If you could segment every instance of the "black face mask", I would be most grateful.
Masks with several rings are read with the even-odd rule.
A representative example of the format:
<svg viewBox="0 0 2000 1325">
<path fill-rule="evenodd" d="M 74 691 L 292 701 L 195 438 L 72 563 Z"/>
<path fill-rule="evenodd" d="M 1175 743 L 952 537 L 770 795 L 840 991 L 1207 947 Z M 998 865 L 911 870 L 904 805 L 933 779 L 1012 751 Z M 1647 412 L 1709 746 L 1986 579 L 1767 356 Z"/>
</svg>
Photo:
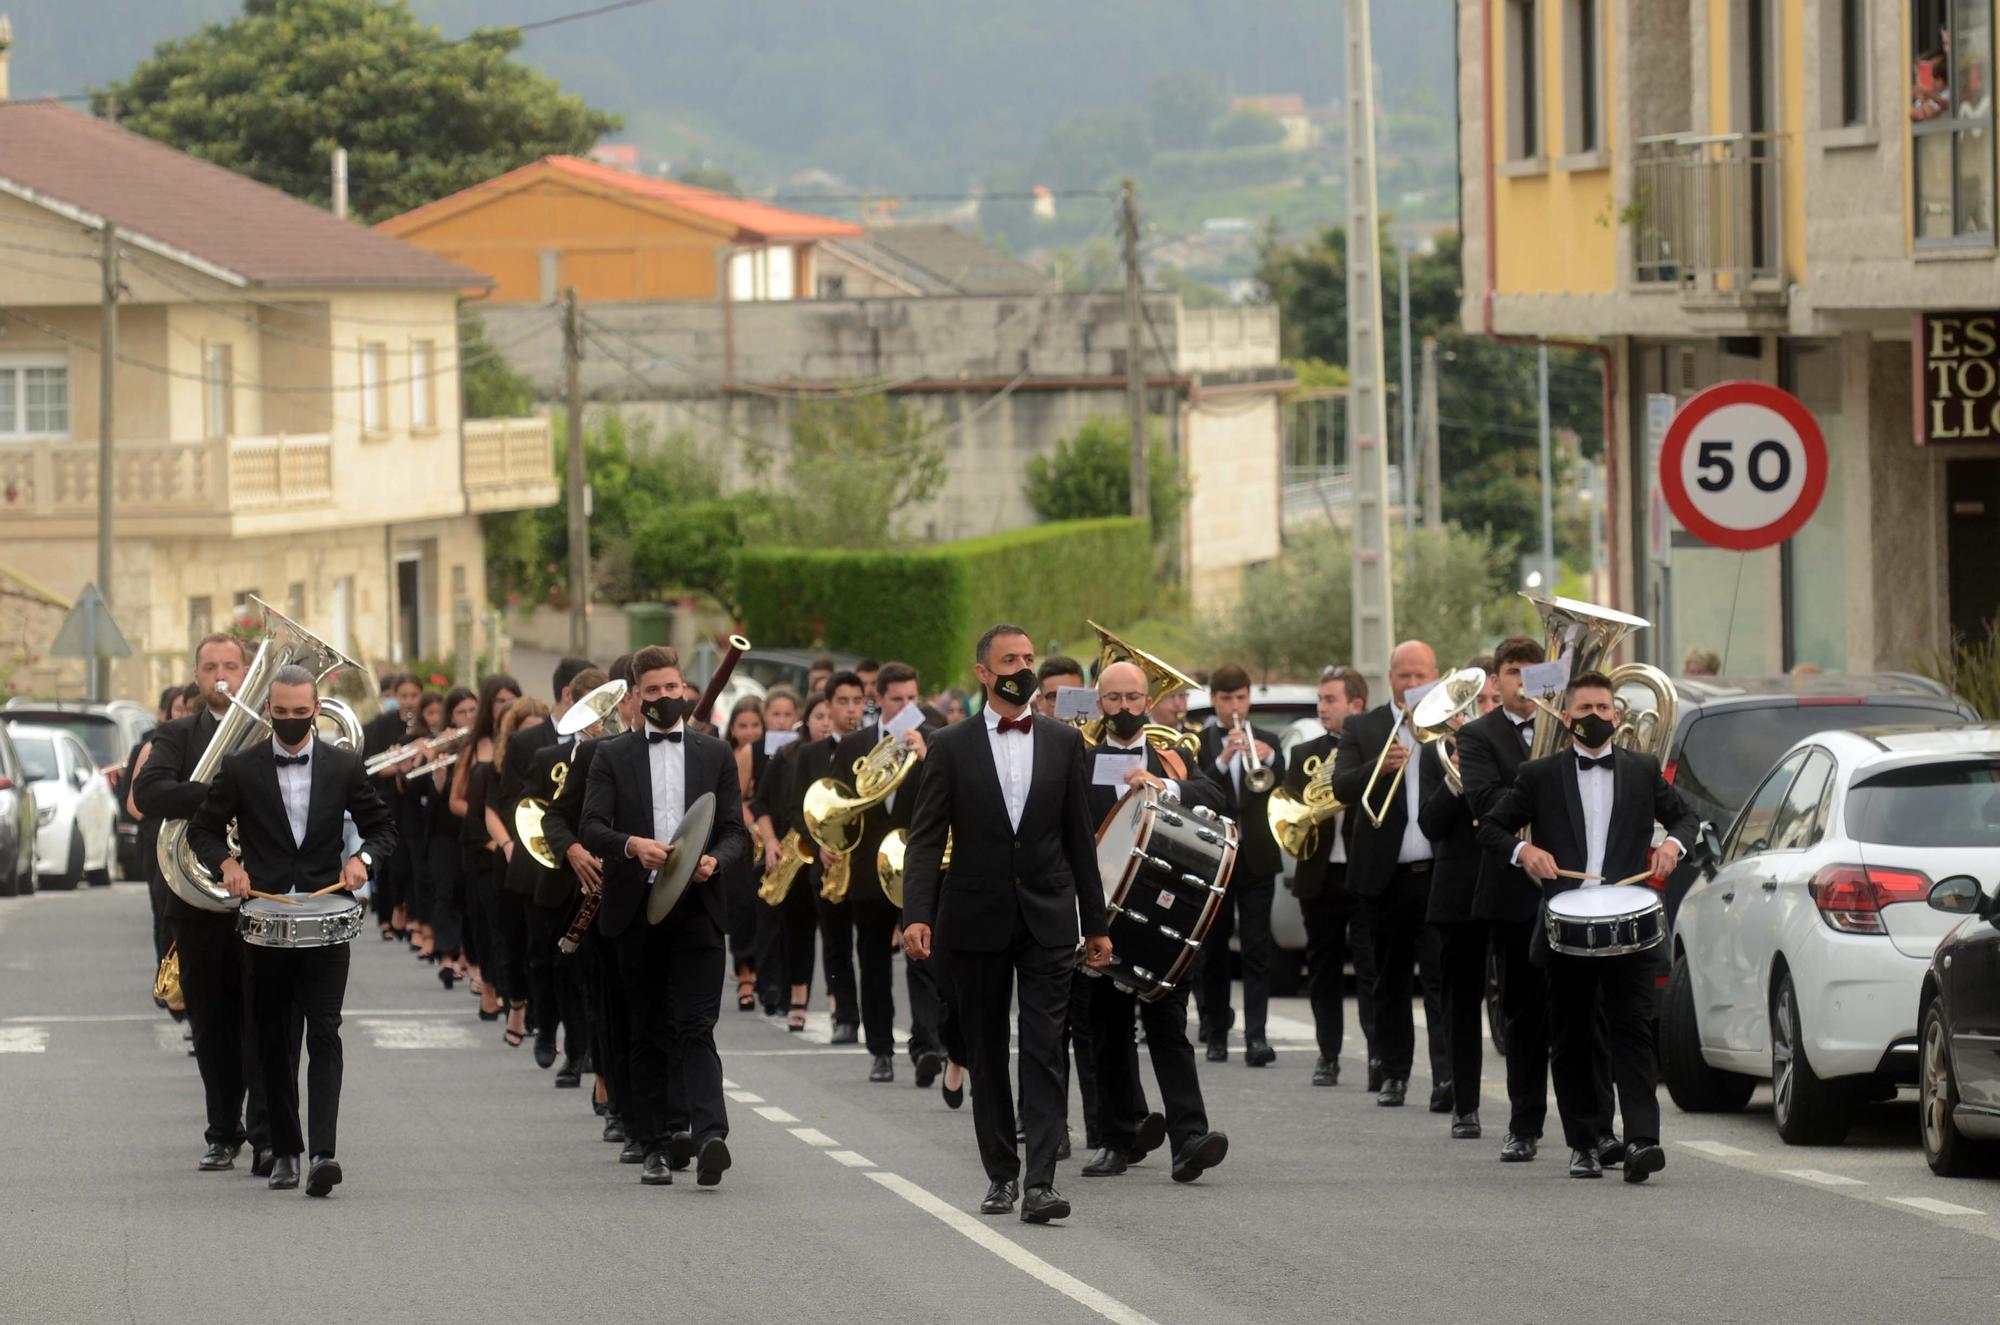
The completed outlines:
<svg viewBox="0 0 2000 1325">
<path fill-rule="evenodd" d="M 283 745 L 294 748 L 304 741 L 309 733 L 313 730 L 315 719 L 310 717 L 271 718 L 270 724 L 275 735 Z"/>
<path fill-rule="evenodd" d="M 1569 726 L 1579 745 L 1585 749 L 1598 749 L 1606 745 L 1616 733 L 1616 726 L 1612 721 L 1598 714 L 1593 713 L 1571 721 Z"/>
<path fill-rule="evenodd" d="M 641 709 L 643 716 L 657 728 L 663 731 L 671 730 L 684 721 L 692 706 L 691 702 L 684 697 L 668 697 L 662 696 L 644 702 Z"/>
<path fill-rule="evenodd" d="M 1108 721 L 1111 731 L 1122 741 L 1129 741 L 1138 736 L 1145 726 L 1145 714 L 1138 712 L 1118 712 L 1108 715 Z"/>
<path fill-rule="evenodd" d="M 1034 669 L 1024 667 L 1012 673 L 994 678 L 991 688 L 992 694 L 1011 705 L 1026 705 L 1036 692 L 1037 678 Z"/>
</svg>

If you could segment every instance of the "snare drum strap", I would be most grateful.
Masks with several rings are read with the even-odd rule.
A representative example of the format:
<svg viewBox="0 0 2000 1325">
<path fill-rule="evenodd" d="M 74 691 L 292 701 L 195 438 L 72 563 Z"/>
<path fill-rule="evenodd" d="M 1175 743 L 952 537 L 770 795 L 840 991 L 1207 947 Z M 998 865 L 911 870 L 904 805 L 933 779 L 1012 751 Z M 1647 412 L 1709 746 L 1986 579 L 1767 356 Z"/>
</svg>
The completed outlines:
<svg viewBox="0 0 2000 1325">
<path fill-rule="evenodd" d="M 1187 778 L 1186 766 L 1177 750 L 1156 750 L 1167 779 L 1176 782 L 1184 782 Z"/>
</svg>

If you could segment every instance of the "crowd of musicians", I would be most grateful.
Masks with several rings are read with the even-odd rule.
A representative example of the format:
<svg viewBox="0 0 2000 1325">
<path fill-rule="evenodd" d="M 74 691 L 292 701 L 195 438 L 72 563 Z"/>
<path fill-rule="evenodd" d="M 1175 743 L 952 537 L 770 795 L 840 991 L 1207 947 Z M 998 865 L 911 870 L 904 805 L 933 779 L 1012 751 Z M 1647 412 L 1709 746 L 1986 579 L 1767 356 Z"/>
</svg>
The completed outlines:
<svg viewBox="0 0 2000 1325">
<path fill-rule="evenodd" d="M 893 1083 L 904 1054 L 914 1083 L 955 1111 L 969 1099 L 987 1190 L 978 1209 L 1040 1223 L 1070 1215 L 1054 1167 L 1072 1154 L 1071 1079 L 1082 1102 L 1083 1176 L 1116 1176 L 1164 1146 L 1172 1179 L 1190 1183 L 1224 1161 L 1230 1140 L 1208 1122 L 1195 1055 L 1227 1062 L 1237 1025 L 1231 956 L 1240 961 L 1242 1061 L 1268 1068 L 1273 901 L 1288 850 L 1307 933 L 1306 978 L 1317 1043 L 1310 1084 L 1337 1087 L 1345 1039 L 1345 961 L 1352 956 L 1368 1089 L 1385 1108 L 1404 1105 L 1417 1049 L 1413 1002 L 1423 999 L 1431 1097 L 1454 1139 L 1477 1139 L 1489 961 L 1502 991 L 1508 1116 L 1500 1160 L 1534 1161 L 1546 1124 L 1550 1079 L 1574 1178 L 1619 1165 L 1636 1182 L 1664 1166 L 1654 1079 L 1654 953 L 1581 958 L 1550 950 L 1539 916 L 1560 889 L 1642 873 L 1663 879 L 1695 838 L 1693 818 L 1650 757 L 1613 745 L 1613 685 L 1595 671 L 1570 677 L 1565 708 L 1538 707 L 1521 682 L 1544 646 L 1514 637 L 1472 664 L 1484 678 L 1445 742 L 1421 739 L 1408 711 L 1440 678 L 1434 651 L 1411 640 L 1388 659 L 1389 696 L 1374 702 L 1359 670 L 1330 665 L 1318 684 L 1319 736 L 1290 749 L 1251 712 L 1251 677 L 1230 663 L 1207 674 L 1213 715 L 1191 729 L 1185 693 L 1132 651 L 1038 661 L 1027 632 L 1003 623 L 978 641 L 975 697 L 933 690 L 905 663 L 815 664 L 807 683 L 704 713 L 673 649 L 649 646 L 599 666 L 563 658 L 542 701 L 507 674 L 443 693 L 392 673 L 357 750 L 328 739 L 318 675 L 294 664 L 268 674 L 257 737 L 195 777 L 257 654 L 235 634 L 201 641 L 192 686 L 161 701 L 184 705 L 134 757 L 130 804 L 148 835 L 185 820 L 187 851 L 229 897 L 296 906 L 332 891 L 373 907 L 371 931 L 433 967 L 445 994 L 465 987 L 500 1046 L 528 1053 L 647 1185 L 718 1184 L 732 1160 L 715 1030 L 726 998 L 802 1033 L 823 1010 L 835 1045 L 860 1044 L 869 1082 Z M 230 911 L 188 904 L 148 849 L 161 952 L 175 959 L 207 1107 L 203 1171 L 229 1170 L 247 1144 L 254 1174 L 320 1196 L 339 1183 L 340 1017 L 352 945 L 269 950 L 242 942 Z M 1141 801 L 1209 840 L 1227 824 L 1230 865 L 1188 971 L 1166 985 L 1118 951 L 1121 885 L 1097 845 L 1105 824 Z M 1280 844 L 1272 801 L 1345 807 Z M 1565 726 L 1560 753 L 1532 759 L 1536 723 Z M 685 883 L 658 915 L 662 875 Z M 1142 1046 L 1159 1102 L 1148 1104 Z"/>
</svg>

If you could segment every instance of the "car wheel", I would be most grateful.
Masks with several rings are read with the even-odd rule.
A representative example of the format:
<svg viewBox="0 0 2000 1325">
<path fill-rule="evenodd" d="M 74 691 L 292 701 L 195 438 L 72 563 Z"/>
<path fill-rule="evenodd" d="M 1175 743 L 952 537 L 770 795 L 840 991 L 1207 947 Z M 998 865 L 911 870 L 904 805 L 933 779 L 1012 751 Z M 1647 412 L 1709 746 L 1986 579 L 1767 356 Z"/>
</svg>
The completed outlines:
<svg viewBox="0 0 2000 1325">
<path fill-rule="evenodd" d="M 68 891 L 78 888 L 84 873 L 84 846 L 80 828 L 73 826 L 63 872 L 49 878 L 45 886 L 51 889 Z"/>
<path fill-rule="evenodd" d="M 1756 1086 L 1754 1077 L 1714 1068 L 1702 1057 L 1690 968 L 1685 956 L 1677 956 L 1671 970 L 1665 1016 L 1662 1028 L 1663 1075 L 1671 1100 L 1687 1112 L 1734 1112 L 1744 1109 Z"/>
<path fill-rule="evenodd" d="M 1803 1049 L 1802 1024 L 1796 990 L 1788 972 L 1780 977 L 1772 996 L 1771 1013 L 1773 1117 L 1781 1139 L 1791 1145 L 1834 1145 L 1844 1140 L 1851 1125 L 1850 1097 L 1840 1087 L 1816 1076 Z"/>
<path fill-rule="evenodd" d="M 1934 999 L 1925 1009 L 1920 1036 L 1919 1092 L 1920 1100 L 1920 1129 L 1926 1161 L 1934 1174 L 1945 1177 L 1970 1176 L 1990 1171 L 1995 1157 L 1995 1148 L 1966 1138 L 1957 1128 L 1953 1116 L 1958 1099 L 1949 1050 L 1949 1036 L 1940 1000 Z"/>
</svg>

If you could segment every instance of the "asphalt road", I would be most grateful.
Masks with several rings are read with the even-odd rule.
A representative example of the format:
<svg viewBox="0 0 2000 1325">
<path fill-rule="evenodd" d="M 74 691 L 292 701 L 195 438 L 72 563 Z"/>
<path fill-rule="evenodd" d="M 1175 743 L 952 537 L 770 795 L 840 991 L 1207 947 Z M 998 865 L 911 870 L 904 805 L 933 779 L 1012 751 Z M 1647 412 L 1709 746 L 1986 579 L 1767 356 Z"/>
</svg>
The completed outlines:
<svg viewBox="0 0 2000 1325">
<path fill-rule="evenodd" d="M 1158 1156 L 1121 1178 L 1085 1180 L 1067 1163 L 1058 1181 L 1077 1209 L 1067 1226 L 1035 1227 L 970 1214 L 983 1191 L 969 1116 L 912 1087 L 906 1060 L 894 1085 L 869 1085 L 863 1055 L 728 1009 L 720 1032 L 737 1162 L 720 1188 L 645 1189 L 599 1137 L 586 1092 L 557 1092 L 526 1049 L 508 1050 L 463 990 L 448 994 L 397 946 L 362 939 L 348 992 L 341 1154 L 347 1182 L 326 1202 L 268 1190 L 247 1171 L 201 1175 L 199 1082 L 176 1027 L 153 1009 L 144 889 L 125 885 L 0 903 L 0 1322 L 356 1320 L 370 1323 L 527 1320 L 849 1322 L 1030 1319 L 1040 1323 L 1432 1320 L 1738 1322 L 2000 1319 L 2000 1181 L 1933 1179 L 1916 1147 L 1913 1103 L 1880 1105 L 1842 1148 L 1785 1148 L 1761 1108 L 1730 1118 L 1666 1115 L 1667 1170 L 1644 1187 L 1569 1181 L 1555 1153 L 1527 1166 L 1499 1165 L 1499 1064 L 1488 1060 L 1487 1138 L 1453 1143 L 1444 1116 L 1376 1108 L 1353 1061 L 1340 1088 L 1310 1088 L 1306 1011 L 1297 999 L 1274 1005 L 1277 1066 L 1202 1065 L 1211 1118 L 1233 1141 L 1228 1161 L 1195 1186 L 1175 1186 Z"/>
</svg>

